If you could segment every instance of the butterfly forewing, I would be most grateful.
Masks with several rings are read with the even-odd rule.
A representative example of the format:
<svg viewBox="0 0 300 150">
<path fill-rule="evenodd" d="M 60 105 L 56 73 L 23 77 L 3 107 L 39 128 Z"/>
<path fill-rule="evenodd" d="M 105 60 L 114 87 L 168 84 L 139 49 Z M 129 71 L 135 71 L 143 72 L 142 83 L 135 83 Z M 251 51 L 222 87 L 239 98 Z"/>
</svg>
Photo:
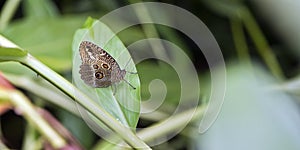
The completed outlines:
<svg viewBox="0 0 300 150">
<path fill-rule="evenodd" d="M 117 83 L 124 79 L 126 72 L 125 70 L 121 70 L 118 64 L 115 59 L 104 50 L 98 46 L 88 41 L 83 41 L 80 45 L 79 49 L 82 62 L 79 73 L 81 74 L 81 79 L 88 85 L 97 88 L 102 88 L 110 86 L 113 84 Z"/>
</svg>

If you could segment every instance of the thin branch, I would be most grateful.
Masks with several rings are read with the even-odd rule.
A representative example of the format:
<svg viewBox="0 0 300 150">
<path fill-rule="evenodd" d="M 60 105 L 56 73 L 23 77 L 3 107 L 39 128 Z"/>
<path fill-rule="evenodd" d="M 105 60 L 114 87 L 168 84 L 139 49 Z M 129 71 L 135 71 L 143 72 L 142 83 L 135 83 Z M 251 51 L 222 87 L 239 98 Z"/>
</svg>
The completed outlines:
<svg viewBox="0 0 300 150">
<path fill-rule="evenodd" d="M 69 82 L 65 79 L 40 62 L 32 56 L 29 53 L 26 57 L 18 59 L 23 65 L 27 66 L 36 72 L 47 80 L 74 100 L 93 115 L 98 119 L 100 120 L 108 127 L 121 137 L 131 146 L 135 148 L 151 149 L 150 148 L 147 144 L 146 144 L 139 138 L 128 128 L 123 125 L 114 118 L 112 116 L 83 93 L 75 87 Z"/>
<path fill-rule="evenodd" d="M 66 144 L 66 142 L 50 125 L 37 113 L 35 108 L 23 93 L 20 92 L 15 90 L 0 90 L 0 94 L 1 98 L 0 99 L 4 99 L 9 100 L 22 115 L 23 116 L 41 132 L 47 139 L 52 145 L 55 148 L 60 149 L 58 148 L 63 148 Z"/>
<path fill-rule="evenodd" d="M 20 1 L 21 0 L 7 0 L 2 9 L 0 16 L 0 32 L 4 30 L 13 16 L 15 12 L 15 11 L 19 5 Z"/>
</svg>

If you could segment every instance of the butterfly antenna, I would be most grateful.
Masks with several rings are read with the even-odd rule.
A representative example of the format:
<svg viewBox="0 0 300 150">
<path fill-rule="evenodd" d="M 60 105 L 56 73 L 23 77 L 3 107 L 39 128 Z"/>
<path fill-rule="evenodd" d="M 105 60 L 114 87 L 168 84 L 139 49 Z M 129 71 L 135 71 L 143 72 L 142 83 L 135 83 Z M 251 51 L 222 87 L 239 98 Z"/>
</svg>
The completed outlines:
<svg viewBox="0 0 300 150">
<path fill-rule="evenodd" d="M 130 61 L 132 58 L 129 58 L 129 59 L 126 64 L 124 68 L 125 69 L 128 65 Z"/>
<path fill-rule="evenodd" d="M 127 71 L 125 72 L 132 74 L 137 74 L 137 72 L 133 72 Z"/>
<path fill-rule="evenodd" d="M 135 90 L 136 88 L 126 80 L 124 78 L 123 80 Z"/>
<path fill-rule="evenodd" d="M 129 63 L 131 58 L 127 61 L 127 62 L 124 68 L 125 70 L 126 68 Z M 137 72 L 133 72 L 127 71 L 125 72 L 132 74 L 137 74 Z"/>
</svg>

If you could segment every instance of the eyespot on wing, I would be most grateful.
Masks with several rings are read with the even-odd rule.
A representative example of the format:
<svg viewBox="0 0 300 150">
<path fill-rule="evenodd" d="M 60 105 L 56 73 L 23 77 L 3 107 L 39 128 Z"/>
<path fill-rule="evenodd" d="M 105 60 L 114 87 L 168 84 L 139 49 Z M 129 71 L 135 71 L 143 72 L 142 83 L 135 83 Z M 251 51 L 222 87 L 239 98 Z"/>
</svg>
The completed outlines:
<svg viewBox="0 0 300 150">
<path fill-rule="evenodd" d="M 84 82 L 85 83 L 90 86 L 95 87 L 94 74 L 95 72 L 91 66 L 86 64 L 82 64 L 80 67 L 79 74 L 80 72 L 81 78 Z"/>
</svg>

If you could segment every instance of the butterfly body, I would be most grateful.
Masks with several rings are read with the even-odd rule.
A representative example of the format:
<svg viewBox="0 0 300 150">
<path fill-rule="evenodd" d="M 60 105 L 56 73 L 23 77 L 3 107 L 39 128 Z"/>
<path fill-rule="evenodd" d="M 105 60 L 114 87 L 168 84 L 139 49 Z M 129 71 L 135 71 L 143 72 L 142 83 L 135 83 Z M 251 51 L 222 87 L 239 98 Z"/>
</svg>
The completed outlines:
<svg viewBox="0 0 300 150">
<path fill-rule="evenodd" d="M 95 88 L 105 88 L 110 86 L 123 80 L 126 74 L 126 71 L 121 69 L 120 67 L 114 58 L 104 50 L 91 42 L 87 41 L 83 41 L 80 45 L 79 49 L 82 62 L 79 72 L 81 75 L 81 79 L 88 85 Z"/>
</svg>

